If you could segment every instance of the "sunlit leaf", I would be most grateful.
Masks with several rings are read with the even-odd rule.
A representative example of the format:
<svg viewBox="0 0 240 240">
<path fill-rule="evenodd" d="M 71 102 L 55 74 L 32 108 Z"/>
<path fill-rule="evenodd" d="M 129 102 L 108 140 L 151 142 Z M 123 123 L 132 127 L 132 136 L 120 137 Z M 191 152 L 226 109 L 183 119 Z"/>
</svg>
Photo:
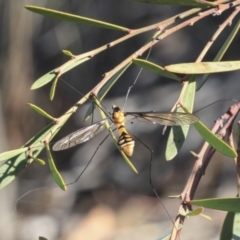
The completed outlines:
<svg viewBox="0 0 240 240">
<path fill-rule="evenodd" d="M 0 189 L 4 187 L 13 181 L 26 167 L 26 163 L 30 163 L 34 160 L 32 158 L 28 156 L 28 151 L 27 153 L 26 151 L 16 156 L 5 160 L 7 160 L 0 168 Z M 44 144 L 39 145 L 35 147 L 34 148 L 35 144 L 39 144 L 39 142 L 45 138 L 47 134 L 52 131 L 53 127 L 54 129 L 56 124 L 52 123 L 49 125 L 41 131 L 24 145 L 23 148 L 26 148 L 27 146 L 31 146 L 33 147 L 31 151 L 31 153 L 33 157 L 37 157 L 40 152 L 45 148 Z M 57 132 L 56 130 L 53 134 L 52 132 L 52 138 Z"/>
<path fill-rule="evenodd" d="M 52 70 L 41 77 L 34 82 L 31 87 L 31 90 L 34 90 L 39 88 L 45 85 L 54 79 L 57 74 L 54 70 Z"/>
<path fill-rule="evenodd" d="M 134 63 L 139 66 L 145 69 L 160 75 L 164 77 L 179 81 L 181 81 L 181 78 L 174 74 L 167 71 L 162 67 L 159 65 L 153 63 L 149 61 L 141 59 L 134 59 L 133 62 Z"/>
<path fill-rule="evenodd" d="M 204 208 L 202 207 L 200 207 L 193 210 L 194 211 L 190 211 L 185 215 L 191 217 L 193 216 L 197 216 L 201 214 L 204 210 Z"/>
<path fill-rule="evenodd" d="M 62 66 L 60 67 L 61 71 L 61 74 L 59 75 L 63 75 L 62 74 L 67 72 L 77 66 L 91 59 L 91 57 L 80 58 L 76 57 L 76 58 L 69 61 Z"/>
<path fill-rule="evenodd" d="M 25 8 L 33 12 L 46 16 L 56 18 L 61 20 L 73 22 L 82 24 L 93 25 L 91 26 L 106 28 L 114 30 L 129 32 L 129 29 L 124 27 L 106 22 L 101 21 L 94 19 L 84 17 L 59 11 L 41 7 L 36 6 L 26 5 Z"/>
<path fill-rule="evenodd" d="M 0 161 L 4 161 L 16 156 L 17 155 L 22 154 L 20 153 L 26 152 L 28 148 L 26 147 L 24 148 L 22 148 L 9 151 L 1 153 L 0 156 Z"/>
<path fill-rule="evenodd" d="M 28 105 L 29 107 L 43 116 L 53 121 L 55 121 L 55 118 L 50 115 L 43 110 L 39 107 L 33 104 L 29 103 L 27 103 L 27 107 Z"/>
<path fill-rule="evenodd" d="M 214 134 L 200 121 L 193 124 L 195 128 L 202 137 L 215 149 L 219 152 L 229 157 L 233 158 L 237 157 L 237 152 L 226 143 Z"/>
<path fill-rule="evenodd" d="M 226 61 L 224 62 L 201 62 L 187 63 L 175 64 L 166 66 L 165 68 L 167 71 L 182 74 L 198 74 L 215 73 L 226 72 L 240 70 L 240 61 Z"/>
<path fill-rule="evenodd" d="M 177 155 L 181 148 L 185 140 L 190 126 L 188 125 L 185 125 L 181 126 L 173 126 L 170 131 L 165 152 L 165 157 L 167 161 L 172 159 Z M 186 89 L 182 98 L 182 103 L 191 113 L 193 108 L 195 96 L 195 90 L 196 86 L 195 77 L 191 76 Z M 184 112 L 181 108 L 177 108 L 177 112 Z"/>
<path fill-rule="evenodd" d="M 212 221 L 212 218 L 210 216 L 203 214 L 201 214 L 199 215 L 207 220 Z"/>
<path fill-rule="evenodd" d="M 62 190 L 66 191 L 67 189 L 67 187 L 61 175 L 58 171 L 56 167 L 50 151 L 49 146 L 50 145 L 46 144 L 46 148 L 48 160 L 50 170 L 53 178 L 56 183 Z"/>
<path fill-rule="evenodd" d="M 240 20 L 239 20 L 230 34 L 224 43 L 216 56 L 213 61 L 215 62 L 219 62 L 222 58 L 232 42 L 235 38 L 235 37 L 239 30 L 240 24 Z M 204 75 L 200 81 L 198 82 L 197 91 L 201 89 L 201 88 L 207 80 L 210 74 L 204 74 Z"/>
<path fill-rule="evenodd" d="M 211 209 L 220 210 L 230 212 L 240 212 L 240 198 L 212 198 L 214 199 L 210 199 L 192 200 L 191 203 L 193 205 L 200 206 Z"/>
<path fill-rule="evenodd" d="M 52 86 L 50 92 L 50 100 L 53 100 L 55 93 L 56 88 L 58 80 L 59 80 L 60 74 L 58 74 L 55 78 L 52 84 Z"/>
<path fill-rule="evenodd" d="M 66 55 L 70 57 L 74 57 L 74 56 L 70 51 L 66 50 L 62 50 L 62 52 Z"/>
<path fill-rule="evenodd" d="M 45 165 L 45 161 L 39 158 L 35 158 L 31 156 L 32 159 L 36 162 L 41 165 Z"/>
</svg>

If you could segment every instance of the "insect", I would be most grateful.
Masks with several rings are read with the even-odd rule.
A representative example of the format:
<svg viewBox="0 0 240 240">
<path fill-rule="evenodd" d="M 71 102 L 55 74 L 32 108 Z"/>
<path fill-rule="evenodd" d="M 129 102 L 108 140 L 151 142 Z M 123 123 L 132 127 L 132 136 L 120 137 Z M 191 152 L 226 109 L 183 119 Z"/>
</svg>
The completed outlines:
<svg viewBox="0 0 240 240">
<path fill-rule="evenodd" d="M 139 120 L 143 120 L 150 123 L 163 125 L 168 126 L 185 125 L 189 125 L 199 121 L 199 119 L 194 115 L 186 113 L 170 112 L 152 112 L 154 111 L 146 112 L 125 112 L 115 105 L 112 106 L 113 111 L 110 118 L 115 125 L 118 131 L 119 138 L 118 139 L 118 144 L 123 151 L 127 156 L 132 156 L 134 150 L 135 142 L 133 138 L 129 133 L 125 127 L 125 117 L 129 115 Z M 75 146 L 89 140 L 95 136 L 104 129 L 104 125 L 108 118 L 97 122 L 87 127 L 82 128 L 66 136 L 54 144 L 52 150 L 57 151 L 64 150 Z"/>
</svg>

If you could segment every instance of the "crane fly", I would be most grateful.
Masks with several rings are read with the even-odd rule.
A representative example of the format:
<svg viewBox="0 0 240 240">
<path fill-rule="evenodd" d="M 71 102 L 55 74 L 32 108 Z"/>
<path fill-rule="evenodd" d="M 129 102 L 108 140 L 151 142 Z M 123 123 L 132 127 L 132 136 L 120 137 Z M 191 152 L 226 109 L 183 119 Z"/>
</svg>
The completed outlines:
<svg viewBox="0 0 240 240">
<path fill-rule="evenodd" d="M 66 136 L 54 144 L 52 149 L 55 151 L 59 151 L 64 150 L 85 142 L 89 140 L 95 136 L 103 130 L 105 122 L 110 118 L 115 125 L 118 131 L 119 138 L 118 139 L 118 144 L 123 152 L 128 156 L 132 156 L 134 150 L 135 142 L 133 138 L 129 133 L 125 127 L 125 116 L 132 116 L 139 120 L 143 120 L 150 123 L 163 125 L 168 126 L 189 125 L 199 121 L 199 120 L 195 115 L 186 113 L 172 112 L 152 112 L 154 111 L 146 112 L 124 112 L 118 107 L 113 104 L 111 117 L 105 119 L 97 122 L 87 127 L 82 128 Z"/>
</svg>

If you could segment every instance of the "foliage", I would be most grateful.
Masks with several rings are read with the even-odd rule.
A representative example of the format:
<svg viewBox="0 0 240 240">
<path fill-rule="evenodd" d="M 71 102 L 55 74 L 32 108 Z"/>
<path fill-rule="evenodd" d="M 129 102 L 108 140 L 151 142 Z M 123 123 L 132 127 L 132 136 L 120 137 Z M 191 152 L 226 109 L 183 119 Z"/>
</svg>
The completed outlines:
<svg viewBox="0 0 240 240">
<path fill-rule="evenodd" d="M 130 29 L 126 27 L 50 9 L 30 5 L 26 6 L 28 10 L 44 16 L 55 18 L 59 20 L 83 24 L 124 32 L 126 35 L 83 54 L 75 55 L 66 49 L 62 52 L 71 58 L 65 63 L 42 76 L 34 82 L 31 89 L 38 89 L 51 82 L 50 100 L 54 98 L 59 78 L 68 71 L 92 59 L 92 57 L 112 47 L 133 37 L 149 31 L 156 30 L 148 42 L 104 75 L 103 79 L 74 105 L 59 118 L 55 118 L 33 104 L 28 104 L 30 108 L 34 110 L 39 114 L 49 119 L 52 123 L 27 142 L 22 148 L 0 154 L 0 161 L 7 161 L 0 168 L 0 189 L 6 186 L 12 181 L 27 167 L 34 161 L 44 164 L 42 160 L 37 158 L 39 153 L 46 148 L 50 170 L 55 181 L 62 189 L 66 191 L 66 184 L 57 169 L 52 158 L 48 144 L 75 111 L 94 94 L 98 99 L 96 104 L 100 105 L 99 100 L 102 100 L 129 67 L 133 64 L 159 75 L 171 81 L 175 81 L 182 85 L 181 92 L 171 111 L 182 112 L 192 112 L 194 106 L 195 92 L 200 91 L 202 86 L 206 84 L 209 74 L 240 70 L 240 60 L 236 61 L 220 62 L 231 43 L 239 30 L 240 20 L 236 23 L 231 33 L 225 40 L 212 62 L 203 62 L 204 57 L 220 34 L 239 14 L 240 1 L 201 1 L 195 0 L 175 1 L 170 3 L 197 7 L 176 15 L 164 21 L 137 29 Z M 201 215 L 203 211 L 203 207 L 225 211 L 231 213 L 238 213 L 240 204 L 239 198 L 193 200 L 198 185 L 204 173 L 216 150 L 225 155 L 235 160 L 236 166 L 239 166 L 239 158 L 237 154 L 239 148 L 235 149 L 233 142 L 233 136 L 231 127 L 240 109 L 240 103 L 236 103 L 217 120 L 211 131 L 201 122 L 194 123 L 195 128 L 203 138 L 205 142 L 199 153 L 192 153 L 196 160 L 195 164 L 184 189 L 180 195 L 181 202 L 170 238 L 174 240 L 178 238 L 186 217 Z M 161 65 L 140 58 L 144 52 L 151 48 L 161 40 L 189 25 L 192 25 L 202 19 L 212 15 L 219 15 L 229 9 L 233 10 L 212 36 L 194 63 L 181 63 L 162 67 Z M 169 135 L 166 151 L 166 159 L 171 160 L 178 154 L 188 134 L 189 126 L 173 126 Z M 236 235 L 240 236 L 236 226 L 238 218 L 237 214 L 230 219 L 228 213 L 222 233 L 225 237 L 225 230 L 229 239 Z M 138 172 L 128 158 L 121 152 L 127 162 L 133 171 Z M 118 148 L 117 142 L 107 122 L 106 126 Z M 137 1 L 159 4 L 166 4 L 166 1 Z M 86 114 L 86 119 L 93 113 L 94 107 L 90 107 Z M 197 87 L 196 75 L 203 75 Z M 192 205 L 201 207 L 192 211 Z M 227 225 L 227 219 L 231 220 L 231 226 Z M 238 178 L 240 169 L 236 167 Z M 240 186 L 238 186 L 238 196 L 240 192 Z M 230 140 L 230 145 L 224 141 Z M 105 114 L 100 110 L 102 115 Z"/>
</svg>

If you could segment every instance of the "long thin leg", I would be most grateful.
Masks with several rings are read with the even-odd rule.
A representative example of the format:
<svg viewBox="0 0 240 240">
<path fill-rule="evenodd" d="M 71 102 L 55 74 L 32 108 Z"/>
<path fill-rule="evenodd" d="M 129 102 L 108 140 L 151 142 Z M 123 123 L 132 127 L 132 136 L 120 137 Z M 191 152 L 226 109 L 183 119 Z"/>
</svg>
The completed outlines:
<svg viewBox="0 0 240 240">
<path fill-rule="evenodd" d="M 165 206 L 162 201 L 157 192 L 153 184 L 152 179 L 152 169 L 153 159 L 154 151 L 147 146 L 147 145 L 134 135 L 133 134 L 134 138 L 135 138 L 146 148 L 150 151 L 150 157 L 149 174 L 149 179 L 150 185 L 154 193 L 158 199 L 160 203 L 165 211 L 169 218 L 172 222 L 174 225 L 174 222 L 171 217 Z"/>
<path fill-rule="evenodd" d="M 108 134 L 101 142 L 98 146 L 94 152 L 92 156 L 82 171 L 76 179 L 72 182 L 65 184 L 65 186 L 68 186 L 73 184 L 76 183 L 86 170 L 89 165 L 93 159 L 97 152 L 100 147 L 109 136 Z M 17 199 L 14 205 L 14 209 L 17 210 L 17 205 L 19 201 L 27 195 L 33 192 L 46 189 L 53 188 L 57 188 L 60 186 L 53 186 L 49 187 L 43 187 L 35 189 L 29 190 L 29 191 L 25 193 Z"/>
</svg>

